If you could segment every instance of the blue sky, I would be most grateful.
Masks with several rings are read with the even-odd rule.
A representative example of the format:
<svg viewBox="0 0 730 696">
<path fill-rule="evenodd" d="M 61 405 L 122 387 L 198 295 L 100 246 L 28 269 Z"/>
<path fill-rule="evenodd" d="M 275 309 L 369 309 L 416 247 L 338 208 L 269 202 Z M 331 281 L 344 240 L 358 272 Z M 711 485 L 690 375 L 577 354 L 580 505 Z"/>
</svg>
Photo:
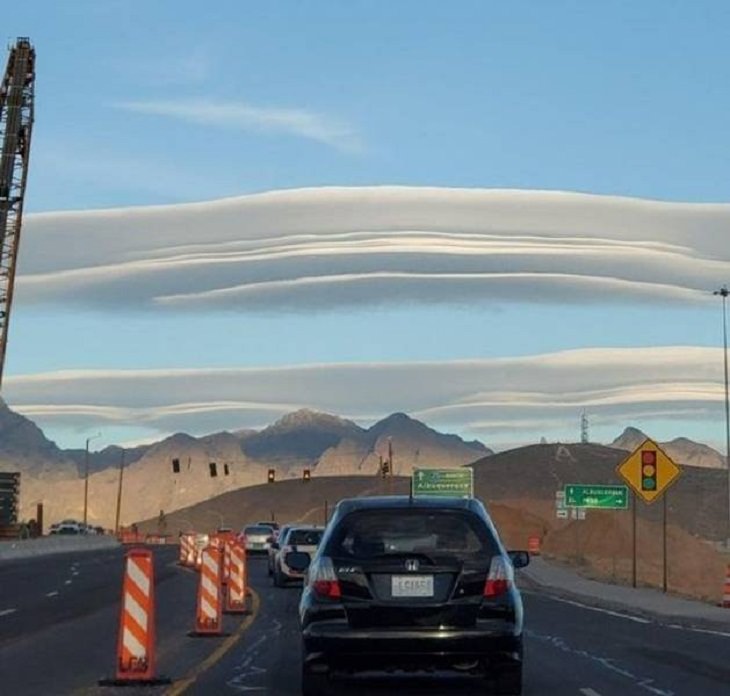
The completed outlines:
<svg viewBox="0 0 730 696">
<path fill-rule="evenodd" d="M 431 2 L 217 2 L 209 14 L 195 2 L 81 1 L 62 3 L 29 0 L 4 13 L 6 38 L 29 35 L 37 48 L 37 107 L 27 213 L 181 203 L 298 187 L 391 185 L 564 190 L 697 203 L 727 201 L 728 147 L 730 5 L 725 2 Z M 66 369 L 244 367 L 339 362 L 435 361 L 534 355 L 578 347 L 717 346 L 719 309 L 716 303 L 677 305 L 609 301 L 585 304 L 498 300 L 450 305 L 393 301 L 376 307 L 334 308 L 314 312 L 225 310 L 151 312 L 123 305 L 100 309 L 82 305 L 24 304 L 20 291 L 13 321 L 7 374 L 17 376 Z M 104 429 L 107 439 L 135 439 L 156 431 L 137 422 L 71 424 L 36 418 L 60 444 L 75 445 L 88 429 Z M 721 424 L 712 417 L 685 422 L 645 417 L 660 438 L 687 433 L 713 442 L 722 440 Z M 483 438 L 530 440 L 536 433 L 504 434 L 448 423 L 444 426 Z M 553 433 L 566 437 L 577 431 L 577 418 Z M 596 431 L 608 439 L 618 427 L 615 420 Z"/>
</svg>

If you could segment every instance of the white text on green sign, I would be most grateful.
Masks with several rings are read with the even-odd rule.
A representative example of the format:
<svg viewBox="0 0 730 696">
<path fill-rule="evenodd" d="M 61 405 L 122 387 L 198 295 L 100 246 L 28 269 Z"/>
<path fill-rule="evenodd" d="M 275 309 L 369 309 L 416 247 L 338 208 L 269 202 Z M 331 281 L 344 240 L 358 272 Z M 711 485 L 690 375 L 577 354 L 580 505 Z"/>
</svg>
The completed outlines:
<svg viewBox="0 0 730 696">
<path fill-rule="evenodd" d="M 570 507 L 605 509 L 628 509 L 628 488 L 624 486 L 598 485 L 568 484 L 565 488 L 565 506 Z"/>
<path fill-rule="evenodd" d="M 414 496 L 468 497 L 473 497 L 473 471 L 467 467 L 460 469 L 414 469 L 412 476 L 412 490 Z"/>
</svg>

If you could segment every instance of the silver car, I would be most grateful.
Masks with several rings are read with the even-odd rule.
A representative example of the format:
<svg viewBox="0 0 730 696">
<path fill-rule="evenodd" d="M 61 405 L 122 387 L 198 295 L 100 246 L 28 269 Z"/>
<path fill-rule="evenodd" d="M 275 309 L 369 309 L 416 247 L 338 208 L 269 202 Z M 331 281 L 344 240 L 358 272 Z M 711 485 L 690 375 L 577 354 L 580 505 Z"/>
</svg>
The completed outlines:
<svg viewBox="0 0 730 696">
<path fill-rule="evenodd" d="M 267 553 L 270 546 L 273 531 L 270 526 L 254 525 L 249 525 L 243 529 L 242 533 L 245 540 L 245 548 L 248 553 Z"/>
<path fill-rule="evenodd" d="M 293 525 L 283 525 L 274 535 L 274 540 L 272 541 L 268 550 L 268 575 L 272 577 L 274 568 L 276 555 L 280 547 L 279 541 L 284 539 L 286 534 Z"/>
</svg>

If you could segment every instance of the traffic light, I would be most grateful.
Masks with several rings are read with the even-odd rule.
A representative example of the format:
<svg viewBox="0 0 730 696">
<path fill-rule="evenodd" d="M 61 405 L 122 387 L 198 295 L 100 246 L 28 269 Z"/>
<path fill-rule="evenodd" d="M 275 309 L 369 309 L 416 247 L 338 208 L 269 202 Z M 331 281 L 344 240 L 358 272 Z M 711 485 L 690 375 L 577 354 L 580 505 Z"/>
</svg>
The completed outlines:
<svg viewBox="0 0 730 696">
<path fill-rule="evenodd" d="M 311 476 L 310 469 L 304 469 L 303 472 L 303 482 L 308 482 L 311 480 Z"/>
<path fill-rule="evenodd" d="M 390 474 L 390 464 L 388 460 L 383 460 L 381 464 L 381 475 L 384 479 L 385 478 Z"/>
<path fill-rule="evenodd" d="M 275 481 L 275 469 L 269 469 L 268 472 L 268 482 L 270 483 L 274 483 Z"/>
<path fill-rule="evenodd" d="M 656 451 L 652 450 L 642 450 L 641 455 L 641 491 L 657 491 L 657 460 Z"/>
<path fill-rule="evenodd" d="M 180 471 L 180 460 L 177 458 L 173 458 L 172 461 L 172 469 L 173 473 L 179 473 Z"/>
</svg>

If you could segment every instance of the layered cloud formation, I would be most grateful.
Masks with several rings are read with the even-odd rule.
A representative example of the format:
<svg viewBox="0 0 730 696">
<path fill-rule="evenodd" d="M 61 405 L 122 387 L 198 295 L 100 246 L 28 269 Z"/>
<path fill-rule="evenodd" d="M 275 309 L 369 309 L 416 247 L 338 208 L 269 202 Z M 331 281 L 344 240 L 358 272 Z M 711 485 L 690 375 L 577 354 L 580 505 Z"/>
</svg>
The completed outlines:
<svg viewBox="0 0 730 696">
<path fill-rule="evenodd" d="M 492 301 L 629 302 L 640 300 L 692 303 L 727 280 L 730 260 L 730 205 L 675 204 L 569 193 L 428 188 L 373 187 L 308 189 L 267 193 L 205 203 L 99 211 L 35 214 L 27 218 L 17 296 L 20 303 L 66 303 L 99 308 L 121 306 L 158 311 L 210 308 L 249 311 L 298 311 L 393 303 L 460 303 Z"/>
<path fill-rule="evenodd" d="M 585 408 L 602 423 L 635 424 L 643 419 L 688 420 L 720 417 L 724 394 L 721 349 L 675 347 L 630 349 L 583 349 L 529 357 L 421 363 L 338 364 L 265 368 L 116 371 L 70 371 L 9 377 L 4 385 L 6 400 L 15 408 L 45 426 L 101 427 L 108 425 L 144 425 L 162 432 L 185 430 L 196 433 L 263 425 L 285 413 L 301 407 L 312 407 L 368 422 L 394 411 L 405 411 L 432 424 L 486 437 L 520 432 L 520 439 L 531 439 L 553 431 L 574 430 L 580 411 Z"/>
</svg>

